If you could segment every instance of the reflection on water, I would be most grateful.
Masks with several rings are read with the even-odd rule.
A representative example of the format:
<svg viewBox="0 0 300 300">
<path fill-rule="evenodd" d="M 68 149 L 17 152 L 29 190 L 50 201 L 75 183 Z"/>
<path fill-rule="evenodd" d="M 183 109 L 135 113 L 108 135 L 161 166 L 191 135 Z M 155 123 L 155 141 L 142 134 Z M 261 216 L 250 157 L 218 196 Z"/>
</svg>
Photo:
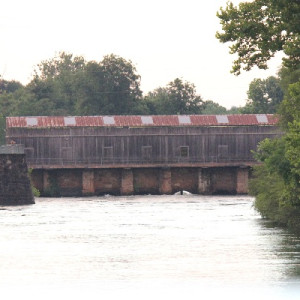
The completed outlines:
<svg viewBox="0 0 300 300">
<path fill-rule="evenodd" d="M 0 287 L 13 294 L 19 291 L 22 296 L 26 291 L 32 296 L 34 290 L 38 298 L 40 291 L 48 291 L 43 297 L 60 298 L 90 293 L 89 298 L 107 291 L 106 299 L 111 295 L 121 295 L 132 292 L 132 297 L 147 299 L 161 299 L 163 293 L 176 298 L 191 291 L 195 297 L 206 293 L 212 297 L 224 297 L 224 289 L 231 297 L 243 295 L 243 299 L 251 299 L 257 295 L 272 296 L 272 299 L 288 299 L 294 297 L 298 291 L 297 286 L 300 281 L 300 239 L 281 229 L 271 227 L 253 210 L 253 197 L 210 197 L 195 195 L 175 195 L 171 196 L 150 196 L 36 199 L 36 205 L 21 207 L 2 207 L 0 213 L 1 217 L 0 230 Z M 60 290 L 58 295 L 50 294 Z"/>
</svg>

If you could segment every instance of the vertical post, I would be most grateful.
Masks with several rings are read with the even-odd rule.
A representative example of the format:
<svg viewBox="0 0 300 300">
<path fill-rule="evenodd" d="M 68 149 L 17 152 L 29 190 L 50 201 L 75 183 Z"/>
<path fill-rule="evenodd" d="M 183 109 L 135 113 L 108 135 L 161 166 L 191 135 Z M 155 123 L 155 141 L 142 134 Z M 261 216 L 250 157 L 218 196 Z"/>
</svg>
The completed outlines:
<svg viewBox="0 0 300 300">
<path fill-rule="evenodd" d="M 159 183 L 159 190 L 160 194 L 170 194 L 172 193 L 171 170 L 168 168 L 164 168 L 160 170 Z"/>
<path fill-rule="evenodd" d="M 132 169 L 122 169 L 121 186 L 121 195 L 131 195 L 134 193 L 133 178 L 133 174 Z"/>
<path fill-rule="evenodd" d="M 82 194 L 85 195 L 94 195 L 95 193 L 94 175 L 94 170 L 83 170 L 82 175 Z"/>
<path fill-rule="evenodd" d="M 211 177 L 209 172 L 208 169 L 204 168 L 199 168 L 198 171 L 198 193 L 201 194 L 210 194 L 211 190 Z"/>
<path fill-rule="evenodd" d="M 236 190 L 237 194 L 247 194 L 248 192 L 248 186 L 249 172 L 248 168 L 238 168 L 237 171 L 237 177 Z"/>
</svg>

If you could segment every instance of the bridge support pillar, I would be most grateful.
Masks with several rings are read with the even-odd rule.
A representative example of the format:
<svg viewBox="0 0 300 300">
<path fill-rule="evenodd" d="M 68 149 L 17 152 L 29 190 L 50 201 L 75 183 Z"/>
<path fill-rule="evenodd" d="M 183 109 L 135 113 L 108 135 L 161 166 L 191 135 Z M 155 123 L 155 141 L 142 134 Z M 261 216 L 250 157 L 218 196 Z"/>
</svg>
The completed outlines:
<svg viewBox="0 0 300 300">
<path fill-rule="evenodd" d="M 247 194 L 248 192 L 248 182 L 249 172 L 248 168 L 238 168 L 237 171 L 237 179 L 236 190 L 237 194 Z"/>
<path fill-rule="evenodd" d="M 210 194 L 211 192 L 211 175 L 208 169 L 204 168 L 199 168 L 198 171 L 198 193 L 201 194 Z"/>
<path fill-rule="evenodd" d="M 85 195 L 94 195 L 95 193 L 94 173 L 94 170 L 84 170 L 82 173 L 82 194 Z"/>
<path fill-rule="evenodd" d="M 130 195 L 134 194 L 133 176 L 133 172 L 132 169 L 122 169 L 121 184 L 121 195 Z"/>
<path fill-rule="evenodd" d="M 159 190 L 160 194 L 171 194 L 172 192 L 171 172 L 172 171 L 168 168 L 162 168 L 164 169 L 160 169 L 159 184 Z"/>
</svg>

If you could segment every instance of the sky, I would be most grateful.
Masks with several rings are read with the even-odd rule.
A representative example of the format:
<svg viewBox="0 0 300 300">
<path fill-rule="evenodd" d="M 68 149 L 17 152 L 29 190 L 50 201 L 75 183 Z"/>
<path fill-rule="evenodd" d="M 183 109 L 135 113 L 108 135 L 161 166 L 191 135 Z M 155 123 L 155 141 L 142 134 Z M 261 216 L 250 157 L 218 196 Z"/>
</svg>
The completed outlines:
<svg viewBox="0 0 300 300">
<path fill-rule="evenodd" d="M 159 87 L 164 87 L 176 78 L 193 83 L 196 87 L 197 93 L 205 100 L 212 100 L 227 108 L 245 105 L 250 82 L 255 78 L 265 78 L 276 74 L 281 62 L 281 54 L 270 61 L 268 70 L 259 70 L 255 68 L 249 72 L 243 72 L 239 77 L 229 73 L 235 56 L 230 54 L 228 45 L 220 43 L 215 37 L 215 32 L 221 29 L 216 13 L 221 6 L 225 8 L 227 0 L 202 1 L 198 0 L 153 0 L 149 1 L 132 0 L 11 0 L 1 2 L 0 19 L 0 34 L 1 38 L 0 57 L 0 75 L 7 80 L 16 80 L 26 84 L 31 80 L 35 68 L 41 61 L 51 59 L 62 51 L 100 62 L 104 56 L 113 53 L 133 62 L 141 79 L 141 88 L 144 94 Z M 234 0 L 235 5 L 242 1 Z"/>
</svg>

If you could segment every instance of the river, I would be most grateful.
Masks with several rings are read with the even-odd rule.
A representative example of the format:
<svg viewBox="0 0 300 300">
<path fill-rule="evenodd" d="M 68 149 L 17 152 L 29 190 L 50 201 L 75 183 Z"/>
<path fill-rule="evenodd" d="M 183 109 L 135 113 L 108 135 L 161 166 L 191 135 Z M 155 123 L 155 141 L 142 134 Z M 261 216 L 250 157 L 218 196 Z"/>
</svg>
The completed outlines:
<svg viewBox="0 0 300 300">
<path fill-rule="evenodd" d="M 132 299 L 228 299 L 300 299 L 300 239 L 284 230 L 274 227 L 268 222 L 260 217 L 253 207 L 253 198 L 246 196 L 209 196 L 189 195 L 115 197 L 111 196 L 84 198 L 37 198 L 34 206 L 0 207 L 0 290 L 11 298 L 27 299 L 124 299 L 126 295 Z"/>
</svg>

